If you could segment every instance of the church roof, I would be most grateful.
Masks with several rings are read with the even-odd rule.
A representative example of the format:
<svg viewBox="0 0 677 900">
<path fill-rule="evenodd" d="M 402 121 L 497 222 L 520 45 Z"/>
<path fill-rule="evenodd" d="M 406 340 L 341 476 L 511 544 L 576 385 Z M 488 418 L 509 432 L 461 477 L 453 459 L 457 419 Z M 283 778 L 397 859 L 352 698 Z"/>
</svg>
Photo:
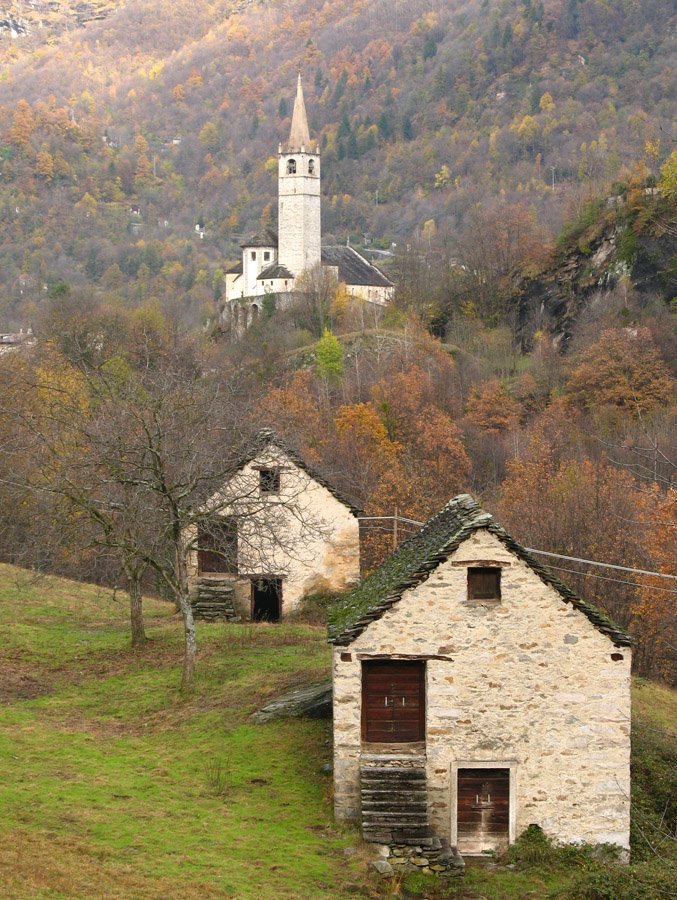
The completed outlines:
<svg viewBox="0 0 677 900">
<path fill-rule="evenodd" d="M 321 257 L 322 264 L 337 267 L 339 280 L 348 285 L 358 285 L 382 287 L 392 287 L 393 283 L 382 271 L 368 261 L 352 248 L 347 246 L 339 245 L 335 246 L 322 246 Z"/>
<path fill-rule="evenodd" d="M 257 247 L 267 247 L 276 248 L 278 245 L 278 237 L 276 231 L 270 227 L 266 227 L 261 231 L 245 240 L 241 245 L 242 248 Z"/>
<path fill-rule="evenodd" d="M 293 274 L 283 265 L 276 261 L 262 270 L 259 275 L 257 280 L 278 279 L 287 279 L 289 280 L 294 278 Z"/>
<path fill-rule="evenodd" d="M 288 145 L 288 150 L 292 152 L 297 152 L 304 148 L 310 151 L 310 138 L 300 73 L 299 73 L 297 85 L 297 91 L 294 106 L 289 140 Z"/>
<path fill-rule="evenodd" d="M 630 646 L 634 643 L 632 638 L 601 611 L 579 597 L 542 565 L 469 495 L 461 494 L 449 501 L 441 511 L 427 522 L 420 531 L 404 542 L 384 562 L 329 611 L 329 641 L 340 646 L 348 645 L 374 621 L 378 619 L 400 599 L 405 591 L 423 582 L 469 537 L 476 531 L 484 529 L 494 535 L 514 554 L 521 559 L 547 584 L 553 587 L 566 602 L 583 613 L 600 632 L 607 635 L 615 645 Z"/>
<path fill-rule="evenodd" d="M 239 275 L 243 275 L 243 267 L 242 260 L 241 260 L 235 264 L 227 269 L 225 273 L 227 275 L 232 274 Z"/>
</svg>

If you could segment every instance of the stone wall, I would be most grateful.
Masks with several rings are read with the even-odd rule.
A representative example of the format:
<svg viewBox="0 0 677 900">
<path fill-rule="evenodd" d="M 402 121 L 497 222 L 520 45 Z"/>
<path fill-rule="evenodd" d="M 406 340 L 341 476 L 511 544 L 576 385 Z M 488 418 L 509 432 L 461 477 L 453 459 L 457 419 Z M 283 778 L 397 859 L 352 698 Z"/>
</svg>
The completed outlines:
<svg viewBox="0 0 677 900">
<path fill-rule="evenodd" d="M 299 152 L 292 154 L 280 154 L 278 164 L 279 168 L 278 187 L 278 257 L 280 264 L 286 266 L 296 278 L 303 271 L 321 263 L 320 154 Z M 296 162 L 297 174 L 287 174 L 286 165 L 291 158 Z M 308 175 L 308 166 L 312 159 L 315 169 L 314 175 Z"/>
<path fill-rule="evenodd" d="M 323 588 L 338 590 L 356 582 L 359 577 L 359 522 L 349 508 L 290 459 L 278 448 L 271 446 L 246 465 L 232 481 L 218 501 L 227 505 L 219 510 L 222 515 L 239 514 L 242 518 L 238 530 L 238 577 L 235 584 L 234 599 L 237 613 L 249 617 L 249 586 L 252 576 L 282 577 L 282 615 L 286 614 L 295 608 L 304 594 Z M 262 466 L 281 469 L 280 492 L 262 495 L 259 490 L 259 471 Z M 197 551 L 189 555 L 189 576 L 192 586 L 197 583 L 198 573 Z M 232 497 L 232 505 L 227 504 L 227 497 Z"/>
<path fill-rule="evenodd" d="M 426 755 L 429 819 L 435 834 L 456 844 L 456 769 L 483 765 L 511 770 L 510 839 L 514 840 L 531 822 L 539 825 L 553 838 L 562 842 L 608 842 L 629 847 L 630 741 L 630 650 L 617 647 L 489 532 L 478 531 L 465 541 L 426 581 L 404 593 L 402 599 L 363 632 L 349 647 L 334 648 L 335 813 L 338 819 L 360 817 L 360 756 L 370 748 L 361 745 L 361 660 L 391 655 L 426 657 Z M 467 599 L 467 563 L 502 566 L 500 604 L 471 605 Z"/>
</svg>

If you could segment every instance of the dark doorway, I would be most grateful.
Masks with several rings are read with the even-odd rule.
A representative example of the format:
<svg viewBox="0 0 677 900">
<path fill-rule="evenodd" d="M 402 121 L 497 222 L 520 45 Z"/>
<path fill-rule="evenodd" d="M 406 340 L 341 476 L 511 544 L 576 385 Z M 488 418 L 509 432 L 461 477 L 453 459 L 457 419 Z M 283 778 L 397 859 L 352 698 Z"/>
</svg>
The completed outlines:
<svg viewBox="0 0 677 900">
<path fill-rule="evenodd" d="M 282 599 L 282 582 L 280 578 L 254 578 L 252 582 L 252 620 L 274 622 L 280 619 Z"/>
<path fill-rule="evenodd" d="M 387 743 L 405 743 L 425 740 L 425 663 L 421 661 L 364 661 L 362 668 L 362 735 L 364 741 Z"/>
<path fill-rule="evenodd" d="M 491 851 L 501 851 L 507 848 L 509 840 L 509 769 L 469 768 L 458 770 L 457 833 L 457 845 L 461 853 L 481 853 Z"/>
</svg>

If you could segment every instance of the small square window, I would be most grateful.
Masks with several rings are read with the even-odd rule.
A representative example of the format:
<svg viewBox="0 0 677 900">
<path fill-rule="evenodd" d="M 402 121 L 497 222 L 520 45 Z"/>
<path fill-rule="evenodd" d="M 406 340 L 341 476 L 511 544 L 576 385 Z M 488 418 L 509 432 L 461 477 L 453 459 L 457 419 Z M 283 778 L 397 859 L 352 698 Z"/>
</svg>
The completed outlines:
<svg viewBox="0 0 677 900">
<path fill-rule="evenodd" d="M 266 261 L 270 260 L 270 251 L 264 251 L 264 261 Z"/>
<path fill-rule="evenodd" d="M 261 493 L 272 493 L 276 494 L 280 492 L 280 470 L 277 468 L 264 468 L 259 471 L 259 484 Z"/>
<path fill-rule="evenodd" d="M 500 601 L 501 597 L 500 588 L 500 583 L 501 569 L 498 567 L 477 567 L 468 569 L 468 600 L 481 601 Z"/>
</svg>

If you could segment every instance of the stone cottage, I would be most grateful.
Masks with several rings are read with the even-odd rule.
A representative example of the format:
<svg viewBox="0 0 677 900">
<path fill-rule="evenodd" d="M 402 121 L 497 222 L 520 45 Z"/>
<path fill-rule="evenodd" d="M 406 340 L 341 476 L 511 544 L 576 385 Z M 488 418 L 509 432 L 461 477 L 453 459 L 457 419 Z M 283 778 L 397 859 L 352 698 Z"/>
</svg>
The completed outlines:
<svg viewBox="0 0 677 900">
<path fill-rule="evenodd" d="M 188 536 L 193 545 L 188 561 L 189 577 L 194 608 L 198 616 L 275 621 L 295 609 L 305 594 L 322 589 L 341 590 L 359 580 L 359 533 L 358 510 L 277 436 L 268 431 L 261 433 L 252 451 L 210 504 L 214 511 L 197 532 Z"/>
<path fill-rule="evenodd" d="M 338 819 L 360 820 L 365 839 L 385 843 L 445 839 L 465 854 L 478 854 L 507 847 L 533 822 L 558 842 L 609 842 L 628 849 L 630 808 L 630 690 L 631 638 L 555 578 L 468 495 L 458 495 L 349 595 L 332 614 L 335 812 Z"/>
</svg>

